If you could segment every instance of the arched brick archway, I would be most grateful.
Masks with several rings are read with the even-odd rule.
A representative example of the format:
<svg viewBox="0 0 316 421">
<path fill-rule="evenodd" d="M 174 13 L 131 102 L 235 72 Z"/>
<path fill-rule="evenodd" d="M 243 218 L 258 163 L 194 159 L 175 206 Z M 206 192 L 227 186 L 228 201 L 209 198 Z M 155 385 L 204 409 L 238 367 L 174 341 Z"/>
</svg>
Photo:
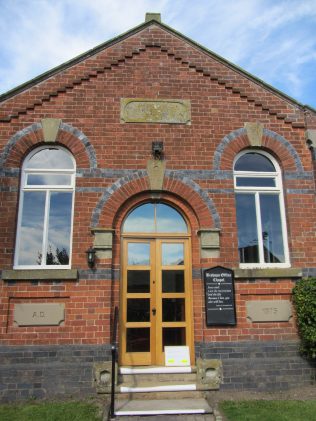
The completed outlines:
<svg viewBox="0 0 316 421">
<path fill-rule="evenodd" d="M 303 167 L 299 156 L 293 145 L 282 136 L 271 130 L 264 128 L 263 132 L 261 148 L 263 148 L 274 154 L 279 161 L 283 169 L 290 171 L 303 172 Z M 223 138 L 217 147 L 214 155 L 213 164 L 214 170 L 232 170 L 235 156 L 243 149 L 251 147 L 247 134 L 246 128 L 240 128 L 230 133 Z"/>
<path fill-rule="evenodd" d="M 114 227 L 121 209 L 125 207 L 131 207 L 134 202 L 135 197 L 144 196 L 143 201 L 155 198 L 170 201 L 181 208 L 183 203 L 187 203 L 187 206 L 195 216 L 198 224 L 198 228 L 205 227 L 209 227 L 220 228 L 220 219 L 218 213 L 212 200 L 208 195 L 198 184 L 191 180 L 184 178 L 180 179 L 175 175 L 171 173 L 166 176 L 164 180 L 163 188 L 161 192 L 151 192 L 146 170 L 140 170 L 131 175 L 121 178 L 105 190 L 99 202 L 93 211 L 91 223 L 91 227 Z"/>
<path fill-rule="evenodd" d="M 20 168 L 24 158 L 32 148 L 49 143 L 44 142 L 43 128 L 41 123 L 39 122 L 31 125 L 15 133 L 9 140 L 0 156 L 0 167 Z M 65 146 L 76 158 L 77 168 L 86 168 L 93 169 L 97 168 L 97 164 L 96 155 L 93 147 L 86 136 L 78 129 L 68 124 L 61 122 L 59 128 L 56 138 L 56 144 Z"/>
</svg>

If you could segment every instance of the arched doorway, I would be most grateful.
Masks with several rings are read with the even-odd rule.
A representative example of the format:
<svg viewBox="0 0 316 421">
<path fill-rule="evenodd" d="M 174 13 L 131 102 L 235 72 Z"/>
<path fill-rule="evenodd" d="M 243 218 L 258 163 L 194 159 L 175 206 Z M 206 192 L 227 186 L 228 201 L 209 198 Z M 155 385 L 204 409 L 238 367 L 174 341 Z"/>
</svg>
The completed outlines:
<svg viewBox="0 0 316 421">
<path fill-rule="evenodd" d="M 165 365 L 164 347 L 186 345 L 190 350 L 191 362 L 194 358 L 194 352 L 192 326 L 191 256 L 190 233 L 186 221 L 176 209 L 166 204 L 158 203 L 146 203 L 133 209 L 125 219 L 122 232 L 122 274 L 120 328 L 121 341 L 120 364 L 125 365 Z"/>
</svg>

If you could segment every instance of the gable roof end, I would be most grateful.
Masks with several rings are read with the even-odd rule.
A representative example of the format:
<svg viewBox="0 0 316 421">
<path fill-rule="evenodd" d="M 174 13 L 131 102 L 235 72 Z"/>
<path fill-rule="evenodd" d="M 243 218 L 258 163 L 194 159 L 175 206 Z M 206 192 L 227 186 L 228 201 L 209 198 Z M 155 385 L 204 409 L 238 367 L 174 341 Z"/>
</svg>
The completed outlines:
<svg viewBox="0 0 316 421">
<path fill-rule="evenodd" d="M 316 109 L 307 104 L 303 104 L 292 97 L 274 87 L 224 58 L 203 46 L 169 26 L 161 22 L 161 18 L 159 13 L 146 13 L 145 22 L 131 29 L 126 32 L 111 39 L 63 63 L 12 89 L 0 95 L 0 103 L 12 97 L 61 72 L 97 54 L 103 50 L 113 45 L 118 43 L 127 38 L 138 33 L 151 25 L 155 25 L 159 26 L 166 31 L 188 43 L 219 62 L 254 82 L 301 108 L 310 110 L 316 114 Z"/>
</svg>

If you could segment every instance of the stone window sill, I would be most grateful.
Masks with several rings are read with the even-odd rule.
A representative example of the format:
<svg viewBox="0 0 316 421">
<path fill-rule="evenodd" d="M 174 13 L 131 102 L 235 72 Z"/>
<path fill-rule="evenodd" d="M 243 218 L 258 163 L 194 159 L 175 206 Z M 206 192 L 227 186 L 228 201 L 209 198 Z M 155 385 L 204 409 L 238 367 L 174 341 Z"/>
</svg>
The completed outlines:
<svg viewBox="0 0 316 421">
<path fill-rule="evenodd" d="M 302 268 L 292 268 L 260 269 L 247 269 L 233 268 L 234 272 L 234 276 L 236 279 L 241 278 L 298 278 L 302 277 Z"/>
<path fill-rule="evenodd" d="M 50 281 L 59 280 L 74 280 L 74 281 L 78 279 L 78 271 L 75 269 L 58 269 L 50 270 L 40 269 L 26 270 L 2 270 L 2 278 L 4 281 L 17 280 L 46 280 Z"/>
</svg>

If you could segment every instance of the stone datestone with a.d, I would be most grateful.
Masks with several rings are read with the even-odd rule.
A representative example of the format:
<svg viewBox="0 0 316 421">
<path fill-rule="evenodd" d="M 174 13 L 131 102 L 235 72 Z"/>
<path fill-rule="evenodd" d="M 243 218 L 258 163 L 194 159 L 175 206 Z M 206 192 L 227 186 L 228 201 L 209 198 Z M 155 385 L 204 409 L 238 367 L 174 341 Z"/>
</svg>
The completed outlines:
<svg viewBox="0 0 316 421">
<path fill-rule="evenodd" d="M 22 303 L 14 305 L 14 323 L 19 326 L 54 325 L 60 325 L 65 319 L 65 307 L 64 303 Z"/>
</svg>

